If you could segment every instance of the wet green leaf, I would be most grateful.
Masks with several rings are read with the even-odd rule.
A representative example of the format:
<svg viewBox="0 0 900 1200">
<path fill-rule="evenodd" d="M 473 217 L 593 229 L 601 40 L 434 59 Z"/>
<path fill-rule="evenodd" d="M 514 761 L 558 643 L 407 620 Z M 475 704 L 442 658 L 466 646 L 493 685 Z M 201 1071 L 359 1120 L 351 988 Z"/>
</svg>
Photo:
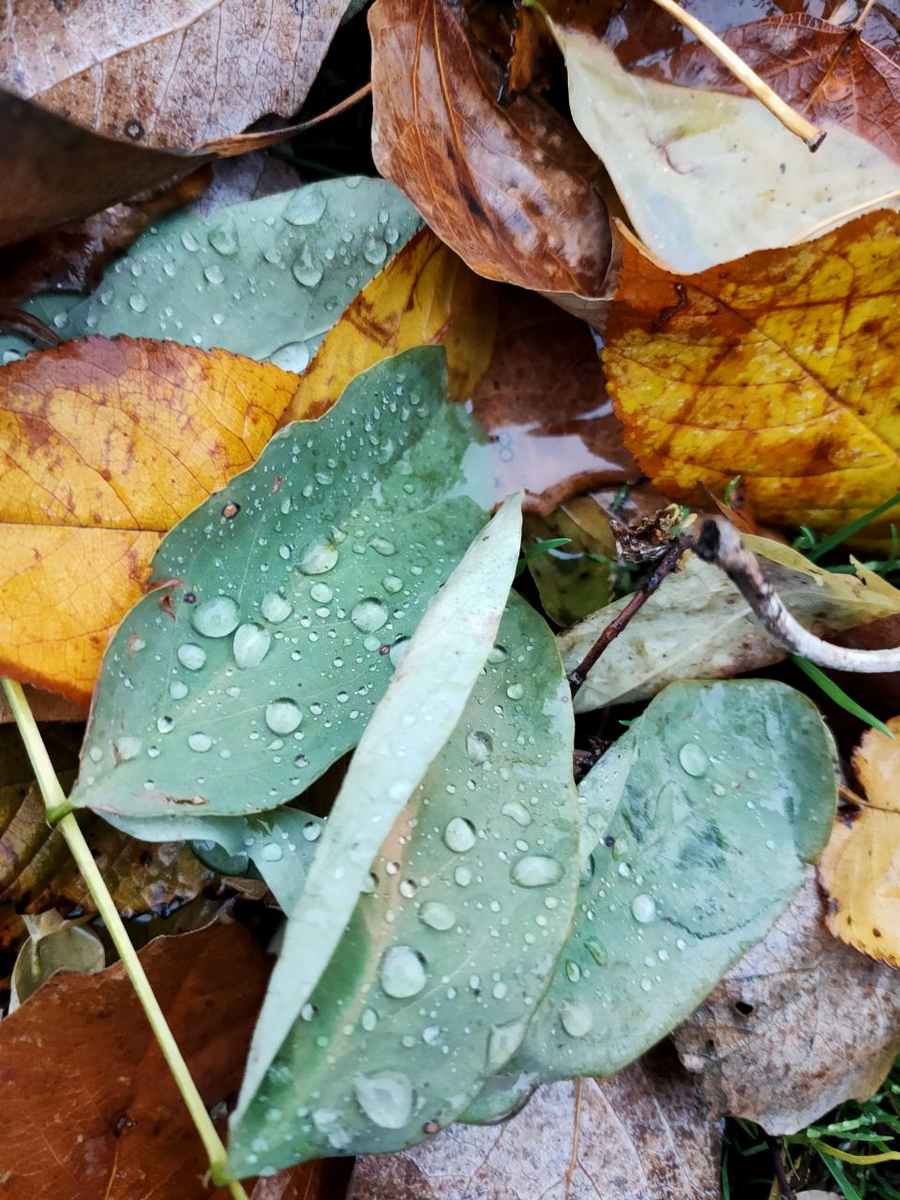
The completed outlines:
<svg viewBox="0 0 900 1200">
<path fill-rule="evenodd" d="M 298 794 L 357 742 L 390 677 L 403 642 L 482 524 L 489 499 L 491 473 L 486 446 L 475 442 L 475 421 L 444 401 L 446 384 L 443 351 L 422 346 L 380 363 L 355 379 L 328 413 L 315 423 L 294 423 L 276 434 L 254 467 L 240 475 L 167 534 L 154 560 L 155 589 L 130 610 L 106 654 L 89 724 L 73 804 L 131 816 L 240 815 L 275 807 Z"/>
<path fill-rule="evenodd" d="M 567 686 L 549 628 L 520 597 L 512 594 L 492 651 L 456 729 L 384 841 L 372 867 L 371 891 L 361 896 L 337 950 L 253 1098 L 232 1124 L 231 1167 L 241 1175 L 315 1156 L 389 1151 L 420 1141 L 456 1118 L 519 1046 L 529 1016 L 546 987 L 572 916 L 576 886 L 576 802 L 571 776 L 573 721 Z"/>
<path fill-rule="evenodd" d="M 90 973 L 103 970 L 106 964 L 106 956 L 103 944 L 95 932 L 88 928 L 63 919 L 55 912 L 51 911 L 38 917 L 26 918 L 29 926 L 29 936 L 21 947 L 12 973 L 10 1011 L 14 1011 L 56 973 L 63 970 Z"/>
<path fill-rule="evenodd" d="M 594 768 L 579 789 L 585 805 L 581 847 L 582 882 L 574 930 L 562 952 L 551 988 L 533 1019 L 514 1067 L 550 1078 L 613 1074 L 654 1044 L 698 1005 L 735 961 L 761 938 L 786 907 L 804 879 L 804 864 L 816 858 L 829 836 L 836 804 L 836 751 L 829 733 L 813 704 L 798 692 L 774 681 L 751 680 L 720 683 L 678 683 L 666 688 Z"/>
</svg>

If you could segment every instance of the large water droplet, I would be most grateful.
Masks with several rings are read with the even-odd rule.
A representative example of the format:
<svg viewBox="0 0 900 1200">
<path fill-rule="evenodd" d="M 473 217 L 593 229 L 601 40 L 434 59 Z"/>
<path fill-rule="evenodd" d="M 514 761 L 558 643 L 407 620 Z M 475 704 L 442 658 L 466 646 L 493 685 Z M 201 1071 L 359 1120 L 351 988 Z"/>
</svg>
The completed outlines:
<svg viewBox="0 0 900 1200">
<path fill-rule="evenodd" d="M 300 571 L 307 575 L 316 575 L 323 574 L 331 570 L 337 563 L 339 556 L 337 547 L 332 540 L 318 539 L 309 545 L 301 557 L 299 564 Z"/>
<path fill-rule="evenodd" d="M 473 731 L 466 736 L 466 750 L 470 761 L 476 764 L 482 764 L 488 760 L 493 748 L 492 738 L 486 733 L 481 731 Z"/>
<path fill-rule="evenodd" d="M 260 852 L 260 856 L 264 861 L 273 862 L 280 861 L 283 857 L 283 850 L 277 843 L 271 842 L 264 845 Z"/>
<path fill-rule="evenodd" d="M 376 598 L 365 598 L 355 605 L 351 613 L 351 620 L 356 628 L 365 633 L 372 633 L 379 629 L 387 622 L 388 616 L 387 609 Z"/>
<path fill-rule="evenodd" d="M 391 646 L 389 652 L 389 656 L 391 663 L 395 669 L 399 668 L 408 653 L 410 645 L 410 638 L 402 637 L 396 640 Z"/>
<path fill-rule="evenodd" d="M 702 777 L 708 769 L 709 759 L 696 743 L 688 742 L 683 745 L 679 752 L 679 762 L 684 771 L 692 777 Z"/>
<path fill-rule="evenodd" d="M 520 1044 L 526 1027 L 526 1018 L 518 1018 L 511 1021 L 493 1026 L 489 1032 L 486 1057 L 486 1065 L 491 1072 L 496 1071 L 508 1061 Z"/>
<path fill-rule="evenodd" d="M 390 1129 L 400 1129 L 407 1123 L 412 1113 L 414 1098 L 414 1090 L 410 1079 L 404 1073 L 393 1071 L 383 1071 L 370 1075 L 357 1074 L 354 1079 L 354 1089 L 357 1100 L 364 1113 L 378 1126 Z"/>
<path fill-rule="evenodd" d="M 174 726 L 174 719 L 170 716 L 162 716 L 157 719 L 157 729 L 161 734 L 165 734 L 171 731 Z"/>
<path fill-rule="evenodd" d="M 200 670 L 204 665 L 206 661 L 206 652 L 198 645 L 192 643 L 188 643 L 179 647 L 176 653 L 179 662 L 186 668 L 193 671 Z"/>
<path fill-rule="evenodd" d="M 270 703 L 267 707 L 265 713 L 265 723 L 274 734 L 285 735 L 294 732 L 301 723 L 302 715 L 300 708 L 294 701 L 288 698 L 283 698 Z"/>
<path fill-rule="evenodd" d="M 445 904 L 435 901 L 431 901 L 422 905 L 418 913 L 419 920 L 431 928 L 438 931 L 446 931 L 452 928 L 455 923 L 455 916 L 453 911 Z"/>
<path fill-rule="evenodd" d="M 208 282 L 214 285 L 219 285 L 224 282 L 225 276 L 223 268 L 218 263 L 213 263 L 205 268 L 203 272 L 204 276 Z"/>
<path fill-rule="evenodd" d="M 387 995 L 396 998 L 406 998 L 416 995 L 424 988 L 427 979 L 424 964 L 416 952 L 410 946 L 400 945 L 389 948 L 383 959 L 380 972 L 381 987 Z"/>
<path fill-rule="evenodd" d="M 287 599 L 279 594 L 270 592 L 264 595 L 261 602 L 261 611 L 263 618 L 274 624 L 279 624 L 288 618 L 292 612 L 292 605 Z"/>
<path fill-rule="evenodd" d="M 376 536 L 369 539 L 369 544 L 380 556 L 389 557 L 395 555 L 397 551 L 394 543 L 380 536 Z"/>
<path fill-rule="evenodd" d="M 526 692 L 523 684 L 517 682 L 509 685 L 506 690 L 506 693 L 509 698 L 513 700 L 521 700 Z"/>
<path fill-rule="evenodd" d="M 561 1004 L 560 1013 L 560 1021 L 565 1032 L 571 1036 L 577 1038 L 585 1036 L 593 1026 L 593 1011 L 587 1003 L 579 1002 L 569 1002 Z"/>
<path fill-rule="evenodd" d="M 234 634 L 233 645 L 233 653 L 236 665 L 242 669 L 252 669 L 259 665 L 263 660 L 268 652 L 271 641 L 271 635 L 269 631 L 258 625 L 251 623 L 247 623 L 238 627 Z"/>
<path fill-rule="evenodd" d="M 177 700 L 182 699 L 188 694 L 188 687 L 182 680 L 175 680 L 170 684 L 169 691 L 170 698 Z"/>
<path fill-rule="evenodd" d="M 363 257 L 371 264 L 377 266 L 384 262 L 387 255 L 387 247 L 383 239 L 379 238 L 374 235 L 370 235 L 363 242 L 362 249 Z"/>
<path fill-rule="evenodd" d="M 523 805 L 516 801 L 508 801 L 502 806 L 501 813 L 509 817 L 522 827 L 527 827 L 531 822 L 531 815 Z"/>
<path fill-rule="evenodd" d="M 232 257 L 238 253 L 239 247 L 239 237 L 234 220 L 230 217 L 226 217 L 222 224 L 211 230 L 207 236 L 208 243 L 220 254 L 226 257 Z"/>
<path fill-rule="evenodd" d="M 471 822 L 464 818 L 454 817 L 448 822 L 443 834 L 443 840 L 448 849 L 458 853 L 466 852 L 474 846 L 476 841 L 476 831 Z"/>
<path fill-rule="evenodd" d="M 294 261 L 291 268 L 293 276 L 302 286 L 314 288 L 321 280 L 323 276 L 323 268 L 315 261 L 307 245 Z"/>
<path fill-rule="evenodd" d="M 637 922 L 644 924 L 652 922 L 656 916 L 656 904 L 652 897 L 646 894 L 640 894 L 634 898 L 631 907 L 632 915 Z"/>
<path fill-rule="evenodd" d="M 312 599 L 319 603 L 328 603 L 333 597 L 333 591 L 327 584 L 321 582 L 311 585 L 310 594 Z"/>
<path fill-rule="evenodd" d="M 300 374 L 308 365 L 311 357 L 309 347 L 305 341 L 296 341 L 282 346 L 269 356 L 269 362 L 284 370 Z"/>
<path fill-rule="evenodd" d="M 202 635 L 211 638 L 220 638 L 231 634 L 238 626 L 240 619 L 240 611 L 238 603 L 232 598 L 227 596 L 217 596 L 203 602 L 192 611 L 191 623 L 196 631 Z"/>
<path fill-rule="evenodd" d="M 117 757 L 123 761 L 128 761 L 137 757 L 142 749 L 142 744 L 139 738 L 131 736 L 123 736 L 116 740 L 115 746 Z"/>
<path fill-rule="evenodd" d="M 212 739 L 204 733 L 197 732 L 192 734 L 188 738 L 188 744 L 191 750 L 202 753 L 208 752 L 212 745 Z"/>
<path fill-rule="evenodd" d="M 325 211 L 326 205 L 326 198 L 321 189 L 314 184 L 295 191 L 282 214 L 285 221 L 294 226 L 303 226 L 312 224 L 319 220 Z"/>
<path fill-rule="evenodd" d="M 564 871 L 563 865 L 556 859 L 548 856 L 534 855 L 527 855 L 517 861 L 510 873 L 510 877 L 513 883 L 525 887 L 535 887 L 546 886 L 556 883 L 562 878 Z"/>
</svg>

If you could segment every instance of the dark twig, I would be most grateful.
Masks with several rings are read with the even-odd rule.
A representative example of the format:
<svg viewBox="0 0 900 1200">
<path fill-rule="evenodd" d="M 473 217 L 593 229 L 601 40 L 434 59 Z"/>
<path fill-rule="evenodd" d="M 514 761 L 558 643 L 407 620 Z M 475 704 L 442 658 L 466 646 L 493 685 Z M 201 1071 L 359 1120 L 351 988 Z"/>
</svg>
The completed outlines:
<svg viewBox="0 0 900 1200">
<path fill-rule="evenodd" d="M 34 315 L 12 308 L 0 307 L 0 332 L 16 335 L 31 341 L 37 349 L 55 348 L 61 345 L 61 339 L 51 328 Z"/>
<path fill-rule="evenodd" d="M 782 1200 L 796 1200 L 796 1196 L 788 1181 L 783 1158 L 781 1150 L 775 1138 L 768 1134 L 764 1134 L 765 1140 L 769 1148 L 772 1157 L 775 1174 Z"/>
<path fill-rule="evenodd" d="M 314 117 L 299 123 L 272 130 L 265 130 L 242 134 L 209 142 L 198 148 L 202 152 L 216 153 L 221 158 L 235 157 L 256 150 L 265 148 L 302 133 L 348 110 L 371 93 L 372 85 L 370 81 L 328 110 Z"/>
<path fill-rule="evenodd" d="M 583 660 L 568 675 L 572 699 L 576 696 L 590 671 L 606 648 L 626 627 L 634 616 L 670 573 L 676 568 L 687 547 L 680 541 L 675 541 L 665 552 L 642 585 L 631 597 L 619 614 L 608 624 Z"/>
</svg>

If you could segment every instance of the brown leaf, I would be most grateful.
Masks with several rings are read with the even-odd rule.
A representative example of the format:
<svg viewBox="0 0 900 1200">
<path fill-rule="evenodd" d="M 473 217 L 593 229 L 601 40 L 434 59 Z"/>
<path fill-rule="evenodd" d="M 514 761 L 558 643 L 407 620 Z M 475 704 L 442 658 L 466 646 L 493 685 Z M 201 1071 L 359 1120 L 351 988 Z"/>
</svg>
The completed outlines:
<svg viewBox="0 0 900 1200">
<path fill-rule="evenodd" d="M 17 729 L 9 724 L 0 728 L 0 904 L 13 903 L 20 912 L 35 913 L 54 907 L 70 915 L 95 912 L 95 907 L 60 832 L 46 825 L 44 804 L 34 779 L 34 774 Z M 93 814 L 85 814 L 78 821 L 119 911 L 127 916 L 149 912 L 166 913 L 191 899 L 216 878 L 183 842 L 148 844 L 130 838 Z M 53 761 L 64 787 L 75 781 L 82 726 L 46 726 L 43 731 Z"/>
<path fill-rule="evenodd" d="M 594 186 L 598 162 L 569 124 L 543 101 L 525 95 L 506 108 L 497 103 L 502 70 L 471 38 L 460 0 L 378 0 L 368 14 L 373 43 L 374 158 L 380 172 L 403 189 L 437 234 L 479 274 L 539 291 L 594 297 L 601 295 L 610 253 L 610 237 L 604 204 Z"/>
<path fill-rule="evenodd" d="M 289 1171 L 280 1172 L 274 1177 L 258 1179 L 250 1195 L 250 1200 L 339 1200 L 344 1196 L 354 1160 L 345 1158 L 312 1161 Z"/>
<path fill-rule="evenodd" d="M 642 474 L 621 440 L 620 427 L 606 393 L 604 379 L 589 327 L 542 298 L 505 288 L 501 295 L 497 334 L 491 363 L 472 395 L 473 412 L 486 427 L 496 447 L 497 499 L 527 487 L 526 509 L 547 515 L 572 495 L 589 489 L 637 481 Z"/>
<path fill-rule="evenodd" d="M 795 1133 L 847 1098 L 865 1100 L 879 1088 L 900 1049 L 900 998 L 895 973 L 831 937 L 824 925 L 825 907 L 810 866 L 805 885 L 771 932 L 730 971 L 704 1004 L 673 1035 L 684 1066 L 700 1074 L 700 1088 L 715 1112 L 754 1120 L 774 1135 Z"/>
<path fill-rule="evenodd" d="M 697 1200 L 718 1200 L 719 1133 L 708 1119 L 690 1077 L 680 1070 L 669 1047 L 664 1046 L 610 1079 L 583 1081 L 576 1164 L 568 1193 L 565 1181 L 572 1156 L 576 1084 L 570 1081 L 541 1087 L 522 1113 L 505 1123 L 491 1126 L 456 1125 L 425 1144 L 402 1153 L 361 1159 L 355 1170 L 347 1200 L 562 1200 L 565 1195 L 584 1200 L 672 1200 L 675 1196 Z"/>
<path fill-rule="evenodd" d="M 111 5 L 102 0 L 86 0 L 59 8 L 42 0 L 19 0 L 5 21 L 0 47 L 0 73 L 15 93 L 97 132 L 149 146 L 187 147 L 236 134 L 265 114 L 293 115 L 304 101 L 349 0 L 306 0 L 301 4 L 273 4 L 268 0 L 168 0 L 164 3 Z"/>
</svg>

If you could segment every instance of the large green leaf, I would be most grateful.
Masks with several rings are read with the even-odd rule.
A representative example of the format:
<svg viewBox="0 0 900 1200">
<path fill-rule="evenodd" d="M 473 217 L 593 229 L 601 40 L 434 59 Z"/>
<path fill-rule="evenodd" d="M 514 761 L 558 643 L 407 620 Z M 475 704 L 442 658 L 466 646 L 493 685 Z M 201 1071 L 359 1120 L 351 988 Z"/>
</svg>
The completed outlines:
<svg viewBox="0 0 900 1200">
<path fill-rule="evenodd" d="M 371 891 L 359 897 L 354 915 L 329 965 L 253 1097 L 232 1123 L 230 1167 L 240 1175 L 281 1167 L 308 1157 L 390 1151 L 417 1142 L 452 1121 L 514 1052 L 546 986 L 571 923 L 577 883 L 577 805 L 571 774 L 573 720 L 567 685 L 550 630 L 520 597 L 512 595 L 493 650 L 452 736 L 383 843 L 372 868 Z M 441 686 L 442 664 L 432 663 L 434 687 Z M 333 880 L 335 895 L 344 884 Z"/>
<path fill-rule="evenodd" d="M 483 523 L 492 476 L 486 446 L 473 441 L 475 422 L 447 403 L 443 350 L 424 346 L 379 363 L 349 384 L 339 402 L 318 422 L 293 424 L 276 434 L 256 464 L 172 529 L 153 561 L 156 588 L 125 617 L 105 657 L 72 803 L 128 816 L 239 815 L 275 807 L 298 794 L 357 741 L 392 672 L 389 650 L 413 632 L 424 609 Z"/>
<path fill-rule="evenodd" d="M 141 236 L 125 255 L 111 265 L 93 295 L 72 306 L 53 300 L 52 328 L 64 339 L 92 334 L 161 338 L 204 348 L 219 347 L 302 372 L 321 340 L 353 298 L 420 227 L 420 218 L 396 186 L 381 179 L 351 177 L 314 183 L 295 190 L 218 209 L 205 218 L 187 210 L 168 216 Z M 0 349 L 7 357 L 31 348 L 20 339 L 3 339 Z M 23 306 L 46 320 L 47 302 L 40 296 Z"/>
<path fill-rule="evenodd" d="M 836 803 L 836 754 L 833 741 L 812 702 L 794 690 L 774 681 L 750 680 L 721 683 L 678 683 L 665 689 L 590 773 L 580 790 L 586 810 L 581 847 L 583 880 L 574 929 L 560 959 L 553 984 L 533 1019 L 514 1067 L 550 1078 L 612 1074 L 640 1055 L 689 1014 L 745 951 L 758 941 L 787 906 L 804 877 L 804 864 L 816 858 L 830 834 Z"/>
</svg>

